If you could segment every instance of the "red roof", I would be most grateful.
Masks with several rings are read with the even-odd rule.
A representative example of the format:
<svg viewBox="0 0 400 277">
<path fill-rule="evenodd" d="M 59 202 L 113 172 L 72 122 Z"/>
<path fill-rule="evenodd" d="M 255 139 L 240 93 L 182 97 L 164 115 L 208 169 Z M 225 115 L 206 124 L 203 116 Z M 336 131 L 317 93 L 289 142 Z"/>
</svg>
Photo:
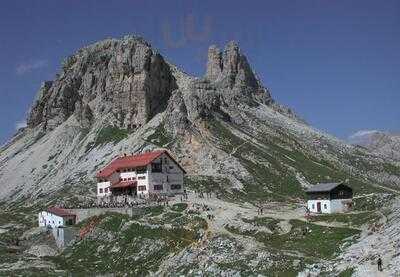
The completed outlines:
<svg viewBox="0 0 400 277">
<path fill-rule="evenodd" d="M 61 217 L 75 216 L 77 215 L 73 214 L 66 210 L 61 208 L 55 207 L 51 207 L 47 209 L 47 212 L 54 214 Z"/>
<path fill-rule="evenodd" d="M 120 188 L 135 187 L 137 185 L 137 181 L 135 180 L 133 181 L 121 181 L 110 186 L 111 189 L 116 188 Z"/>
<path fill-rule="evenodd" d="M 116 170 L 126 168 L 131 168 L 147 166 L 149 164 L 164 153 L 170 157 L 181 169 L 185 172 L 184 170 L 166 150 L 159 150 L 157 151 L 149 152 L 141 154 L 134 155 L 121 157 L 118 158 L 113 161 L 102 170 L 97 173 L 96 177 L 107 177 L 114 173 Z"/>
</svg>

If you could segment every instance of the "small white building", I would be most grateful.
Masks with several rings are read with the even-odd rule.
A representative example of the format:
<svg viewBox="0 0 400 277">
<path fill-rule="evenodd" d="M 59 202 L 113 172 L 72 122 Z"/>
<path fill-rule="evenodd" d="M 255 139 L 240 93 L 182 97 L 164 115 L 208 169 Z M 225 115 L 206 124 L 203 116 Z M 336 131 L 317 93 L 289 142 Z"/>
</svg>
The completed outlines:
<svg viewBox="0 0 400 277">
<path fill-rule="evenodd" d="M 184 185 L 183 183 L 185 171 L 179 163 L 165 150 L 159 150 L 140 154 L 120 157 L 114 160 L 102 170 L 97 173 L 97 195 L 98 199 L 111 198 L 111 197 L 124 195 L 131 196 L 147 196 L 152 194 L 167 195 L 179 194 L 184 192 Z"/>
<path fill-rule="evenodd" d="M 71 213 L 67 210 L 55 207 L 50 207 L 52 208 L 49 208 L 45 211 L 40 212 L 38 215 L 38 222 L 40 227 L 49 227 L 54 228 L 67 226 L 76 224 L 76 215 Z"/>
<path fill-rule="evenodd" d="M 323 184 L 318 184 L 308 189 L 306 192 L 308 196 L 308 200 L 307 204 L 308 210 L 312 213 L 324 213 L 328 214 L 333 213 L 341 213 L 349 211 L 352 207 L 353 192 L 352 188 L 342 183 L 327 183 Z"/>
</svg>

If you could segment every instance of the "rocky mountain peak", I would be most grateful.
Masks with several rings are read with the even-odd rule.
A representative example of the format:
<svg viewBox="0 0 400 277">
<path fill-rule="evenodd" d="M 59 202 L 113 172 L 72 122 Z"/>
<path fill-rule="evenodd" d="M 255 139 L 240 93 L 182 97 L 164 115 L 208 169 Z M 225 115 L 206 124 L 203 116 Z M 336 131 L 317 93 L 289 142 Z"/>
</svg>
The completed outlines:
<svg viewBox="0 0 400 277">
<path fill-rule="evenodd" d="M 27 121 L 29 128 L 41 127 L 45 131 L 52 130 L 73 115 L 83 128 L 89 128 L 96 121 L 100 119 L 110 125 L 126 129 L 135 129 L 145 124 L 158 113 L 165 111 L 173 91 L 177 89 L 183 90 L 182 84 L 202 102 L 202 98 L 210 103 L 200 103 L 191 108 L 198 110 L 188 110 L 189 114 L 201 114 L 205 117 L 209 117 L 210 110 L 219 110 L 221 105 L 236 107 L 238 103 L 245 103 L 253 105 L 257 102 L 269 104 L 272 100 L 270 94 L 257 79 L 245 57 L 236 42 L 229 42 L 222 52 L 215 46 L 211 46 L 208 53 L 207 72 L 204 79 L 189 78 L 170 64 L 143 39 L 135 36 L 127 36 L 122 39 L 107 39 L 85 47 L 63 61 L 62 69 L 55 80 L 47 82 L 40 88 L 37 99 L 33 105 Z M 200 107 L 208 107 L 207 112 Z"/>
<path fill-rule="evenodd" d="M 206 73 L 206 78 L 207 78 L 212 81 L 216 81 L 220 76 L 222 73 L 223 64 L 222 63 L 222 57 L 220 49 L 215 45 L 213 45 L 209 47 L 208 53 L 208 57 Z"/>
<path fill-rule="evenodd" d="M 28 127 L 32 128 L 40 125 L 45 130 L 52 130 L 73 115 L 87 127 L 93 119 L 106 117 L 110 124 L 129 129 L 133 129 L 146 123 L 156 114 L 165 109 L 168 100 L 172 91 L 177 88 L 176 82 L 171 73 L 170 67 L 164 60 L 162 56 L 152 49 L 150 44 L 139 37 L 128 36 L 120 40 L 114 39 L 109 39 L 93 44 L 78 51 L 64 61 L 62 70 L 55 80 L 47 83 L 40 89 L 37 99 L 32 108 L 28 118 Z"/>
<path fill-rule="evenodd" d="M 349 143 L 360 146 L 364 147 L 373 152 L 395 160 L 400 160 L 400 135 L 387 132 L 384 132 L 376 130 L 363 130 L 356 133 L 349 137 Z"/>
<path fill-rule="evenodd" d="M 209 48 L 208 55 L 206 78 L 211 81 L 219 81 L 229 88 L 240 87 L 249 87 L 255 89 L 261 87 L 247 60 L 246 56 L 242 54 L 237 43 L 231 40 L 225 47 L 224 51 L 222 52 L 214 45 Z"/>
</svg>

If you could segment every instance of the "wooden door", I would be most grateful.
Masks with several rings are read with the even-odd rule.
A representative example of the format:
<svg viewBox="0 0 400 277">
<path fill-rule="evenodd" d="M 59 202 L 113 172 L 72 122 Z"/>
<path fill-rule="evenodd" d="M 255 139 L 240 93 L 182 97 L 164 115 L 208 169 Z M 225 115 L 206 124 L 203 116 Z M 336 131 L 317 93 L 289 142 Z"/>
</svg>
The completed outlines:
<svg viewBox="0 0 400 277">
<path fill-rule="evenodd" d="M 317 212 L 320 213 L 321 213 L 322 209 L 321 211 L 321 202 L 317 202 Z"/>
</svg>

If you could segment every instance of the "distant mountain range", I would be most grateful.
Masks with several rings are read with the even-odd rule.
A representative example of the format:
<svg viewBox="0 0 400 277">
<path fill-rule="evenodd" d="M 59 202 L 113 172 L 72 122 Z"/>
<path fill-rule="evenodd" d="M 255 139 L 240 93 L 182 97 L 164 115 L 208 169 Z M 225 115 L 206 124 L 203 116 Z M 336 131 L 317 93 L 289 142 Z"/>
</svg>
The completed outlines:
<svg viewBox="0 0 400 277">
<path fill-rule="evenodd" d="M 400 160 L 400 134 L 393 134 L 388 132 L 384 132 L 375 130 L 363 130 L 365 131 L 360 131 L 349 137 L 349 142 L 354 145 L 362 146 L 366 148 L 375 153 L 380 154 L 395 160 Z"/>
</svg>

